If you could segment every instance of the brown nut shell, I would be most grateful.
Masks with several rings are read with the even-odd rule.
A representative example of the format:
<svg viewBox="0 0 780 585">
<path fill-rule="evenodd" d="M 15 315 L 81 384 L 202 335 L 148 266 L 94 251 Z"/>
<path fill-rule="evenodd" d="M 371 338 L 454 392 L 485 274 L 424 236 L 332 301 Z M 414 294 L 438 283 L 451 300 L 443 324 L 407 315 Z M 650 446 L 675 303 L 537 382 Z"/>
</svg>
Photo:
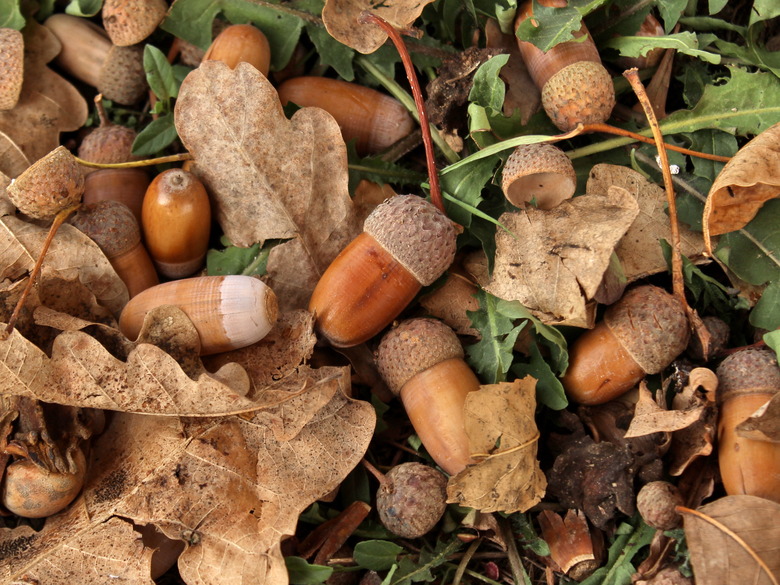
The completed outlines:
<svg viewBox="0 0 780 585">
<path fill-rule="evenodd" d="M 428 533 L 442 517 L 446 509 L 446 492 L 447 478 L 438 470 L 416 462 L 408 462 L 393 467 L 387 474 L 384 481 L 377 492 L 376 500 L 378 514 L 383 525 L 394 534 L 403 538 L 418 538 Z"/>
<path fill-rule="evenodd" d="M 398 395 L 407 381 L 417 374 L 447 359 L 465 357 L 461 343 L 452 329 L 442 322 L 432 319 L 420 318 L 406 320 L 386 334 L 382 339 L 376 353 L 376 361 L 378 369 L 391 391 Z"/>
<path fill-rule="evenodd" d="M 538 208 L 546 210 L 553 208 L 563 201 L 572 197 L 576 188 L 576 173 L 569 157 L 559 148 L 549 143 L 540 143 L 518 146 L 506 161 L 502 175 L 502 189 L 506 198 L 515 206 L 521 207 L 534 200 Z"/>
<path fill-rule="evenodd" d="M 0 110 L 10 110 L 17 104 L 20 95 L 23 81 L 24 42 L 21 32 L 8 28 L 0 28 Z"/>
<path fill-rule="evenodd" d="M 241 62 L 246 62 L 252 65 L 267 77 L 270 69 L 271 54 L 268 39 L 261 30 L 251 24 L 239 24 L 229 26 L 216 37 L 203 57 L 203 60 L 218 60 L 224 62 L 233 70 Z"/>
<path fill-rule="evenodd" d="M 104 0 L 102 11 L 103 25 L 113 44 L 119 46 L 127 46 L 136 44 L 141 42 L 151 35 L 166 15 L 168 7 L 165 0 Z"/>
<path fill-rule="evenodd" d="M 375 208 L 365 221 L 364 232 L 369 234 L 424 286 L 431 285 L 452 263 L 455 256 L 457 235 L 451 221 L 434 206 L 422 198 L 412 195 L 396 195 Z"/>
<path fill-rule="evenodd" d="M 604 321 L 611 331 L 634 360 L 647 374 L 655 374 L 660 372 L 666 367 L 686 348 L 690 334 L 688 322 L 684 309 L 677 299 L 662 289 L 654 286 L 646 285 L 631 289 L 616 303 L 605 312 Z"/>
<path fill-rule="evenodd" d="M 601 64 L 590 61 L 580 61 L 566 67 L 551 77 L 542 89 L 542 104 L 546 112 L 555 125 L 564 132 L 572 130 L 579 124 L 592 124 L 605 122 L 610 116 L 615 104 L 615 93 L 611 76 Z"/>
<path fill-rule="evenodd" d="M 69 221 L 72 225 L 90 237 L 101 249 L 107 257 L 111 258 L 127 251 L 139 244 L 141 240 L 141 233 L 140 228 L 131 210 L 124 204 L 114 201 L 105 200 L 97 203 L 83 206 L 78 211 Z"/>
</svg>

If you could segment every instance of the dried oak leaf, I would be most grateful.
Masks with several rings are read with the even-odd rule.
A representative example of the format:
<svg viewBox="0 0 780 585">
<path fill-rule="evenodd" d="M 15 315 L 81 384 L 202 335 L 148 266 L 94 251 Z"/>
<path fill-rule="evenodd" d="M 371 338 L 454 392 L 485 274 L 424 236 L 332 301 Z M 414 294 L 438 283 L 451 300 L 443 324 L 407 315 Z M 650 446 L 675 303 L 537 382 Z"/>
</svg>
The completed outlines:
<svg viewBox="0 0 780 585">
<path fill-rule="evenodd" d="M 25 154 L 13 140 L 13 139 L 3 132 L 0 132 L 0 173 L 8 177 L 17 177 L 30 166 L 30 162 Z M 0 190 L 4 191 L 7 186 L 6 182 L 0 182 Z"/>
<path fill-rule="evenodd" d="M 45 65 L 61 51 L 61 44 L 47 28 L 30 18 L 27 22 L 23 31 L 25 51 L 24 64 L 24 80 L 19 101 L 13 109 L 0 112 L 0 131 L 16 144 L 29 162 L 33 163 L 60 145 L 60 133 L 78 130 L 87 120 L 88 108 L 86 101 L 74 86 Z"/>
<path fill-rule="evenodd" d="M 761 407 L 758 411 L 742 422 L 736 427 L 736 431 L 739 436 L 754 440 L 780 443 L 780 393 L 776 393 L 771 400 Z"/>
<path fill-rule="evenodd" d="M 0 530 L 0 553 L 7 556 L 0 565 L 0 580 L 7 582 L 25 575 L 42 583 L 62 582 L 83 583 L 150 582 L 118 566 L 104 567 L 102 557 L 123 544 L 111 538 L 88 549 L 70 550 L 77 540 L 99 535 L 103 525 L 119 517 L 157 526 L 167 537 L 188 543 L 177 564 L 184 582 L 192 585 L 264 583 L 270 585 L 287 584 L 287 573 L 280 550 L 281 538 L 294 533 L 299 514 L 311 503 L 336 487 L 363 456 L 373 433 L 375 415 L 369 403 L 346 399 L 341 390 L 349 384 L 347 372 L 329 382 L 337 388 L 332 397 L 291 440 L 278 441 L 266 425 L 254 418 L 227 417 L 188 420 L 115 413 L 105 433 L 95 440 L 83 496 L 64 512 L 51 518 L 38 534 L 26 528 Z M 58 578 L 65 563 L 75 572 L 67 582 Z M 128 561 L 147 555 L 147 550 L 123 553 Z M 138 546 L 134 537 L 123 536 L 124 542 Z"/>
<path fill-rule="evenodd" d="M 382 18 L 395 28 L 399 30 L 407 29 L 420 15 L 427 4 L 434 0 L 386 0 L 380 3 L 367 0 L 326 0 L 322 13 L 322 19 L 329 34 L 338 41 L 364 54 L 372 53 L 380 47 L 388 38 L 387 34 L 377 25 L 361 22 L 360 17 L 363 12 L 368 11 Z"/>
<path fill-rule="evenodd" d="M 711 585 L 729 585 L 737 583 L 750 583 L 754 585 L 774 585 L 780 581 L 780 504 L 753 496 L 740 495 L 724 497 L 695 510 L 683 510 L 684 529 L 696 582 Z"/>
<path fill-rule="evenodd" d="M 632 282 L 650 275 L 667 270 L 667 264 L 660 245 L 660 239 L 671 240 L 671 225 L 665 209 L 667 201 L 663 188 L 649 181 L 639 173 L 628 167 L 608 164 L 596 164 L 590 172 L 586 187 L 586 193 L 602 193 L 612 186 L 622 187 L 636 198 L 640 212 L 614 250 L 619 258 L 627 281 Z M 694 261 L 703 259 L 704 243 L 700 234 L 681 224 L 679 228 L 682 254 Z"/>
<path fill-rule="evenodd" d="M 763 204 L 770 199 L 780 197 L 780 122 L 758 135 L 742 148 L 724 167 L 714 181 L 709 193 L 703 213 L 703 222 L 705 237 L 722 234 L 740 229 L 753 219 Z"/>
<path fill-rule="evenodd" d="M 275 89 L 254 67 L 241 63 L 234 71 L 219 61 L 208 61 L 189 74 L 182 84 L 175 108 L 175 123 L 183 143 L 193 156 L 199 173 L 210 191 L 217 220 L 230 241 L 236 246 L 248 246 L 271 239 L 288 239 L 271 251 L 268 264 L 268 283 L 274 289 L 283 310 L 304 308 L 318 279 L 333 258 L 359 231 L 348 189 L 347 152 L 339 127 L 329 114 L 318 108 L 302 108 L 289 120 L 285 117 Z"/>
<path fill-rule="evenodd" d="M 489 293 L 506 300 L 518 300 L 545 323 L 586 327 L 592 327 L 593 315 L 587 305 L 597 291 L 615 246 L 639 212 L 636 200 L 624 189 L 612 186 L 606 195 L 590 194 L 568 200 L 551 210 L 540 210 L 532 207 L 516 212 L 505 212 L 498 220 L 508 229 L 496 231 L 496 258 L 492 279 L 483 286 Z"/>
<path fill-rule="evenodd" d="M 536 379 L 527 377 L 513 382 L 482 386 L 479 391 L 468 394 L 465 405 L 465 427 L 469 440 L 472 457 L 479 461 L 449 479 L 447 488 L 448 502 L 477 509 L 485 513 L 497 511 L 509 513 L 527 510 L 540 501 L 544 495 L 547 482 L 537 459 L 539 433 L 535 424 L 536 390 Z"/>
</svg>

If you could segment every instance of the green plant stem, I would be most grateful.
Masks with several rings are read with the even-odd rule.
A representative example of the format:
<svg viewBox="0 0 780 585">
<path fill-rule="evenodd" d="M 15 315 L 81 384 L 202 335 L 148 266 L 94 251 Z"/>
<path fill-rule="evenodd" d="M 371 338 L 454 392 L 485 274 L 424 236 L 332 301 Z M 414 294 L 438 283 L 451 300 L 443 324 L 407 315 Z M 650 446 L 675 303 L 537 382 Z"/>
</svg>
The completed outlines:
<svg viewBox="0 0 780 585">
<path fill-rule="evenodd" d="M 416 107 L 413 99 L 400 85 L 390 78 L 386 76 L 369 60 L 362 56 L 355 59 L 359 66 L 373 77 L 394 97 L 400 101 L 418 123 L 420 122 Z M 431 123 L 431 133 L 433 141 L 445 157 L 451 164 L 457 162 L 460 158 L 449 146 L 439 133 L 438 129 Z"/>
</svg>

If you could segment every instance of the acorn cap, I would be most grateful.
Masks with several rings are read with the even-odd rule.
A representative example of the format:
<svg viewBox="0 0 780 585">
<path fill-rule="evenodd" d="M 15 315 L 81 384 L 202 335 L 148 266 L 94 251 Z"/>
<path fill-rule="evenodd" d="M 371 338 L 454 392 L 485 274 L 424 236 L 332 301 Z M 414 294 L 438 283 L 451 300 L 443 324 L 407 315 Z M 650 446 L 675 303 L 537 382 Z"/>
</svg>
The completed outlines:
<svg viewBox="0 0 780 585">
<path fill-rule="evenodd" d="M 542 89 L 542 104 L 546 112 L 556 126 L 567 133 L 579 124 L 603 123 L 608 119 L 615 105 L 614 87 L 611 76 L 601 64 L 590 61 L 581 61 L 567 66 L 552 76 Z"/>
<path fill-rule="evenodd" d="M 388 332 L 383 338 L 376 352 L 375 360 L 380 373 L 390 389 L 397 395 L 409 379 L 443 361 L 454 358 L 464 359 L 464 351 L 454 331 L 441 321 L 425 318 L 417 318 L 404 321 L 397 327 Z"/>
<path fill-rule="evenodd" d="M 104 164 L 111 163 L 121 163 L 138 159 L 132 153 L 132 146 L 137 134 L 134 129 L 116 124 L 110 124 L 97 127 L 84 138 L 78 150 L 78 157 L 91 162 Z"/>
<path fill-rule="evenodd" d="M 140 227 L 131 210 L 125 204 L 115 201 L 105 200 L 95 203 L 82 206 L 76 214 L 71 218 L 70 223 L 93 240 L 108 258 L 112 258 L 130 250 L 140 243 L 141 237 Z"/>
<path fill-rule="evenodd" d="M 0 110 L 9 110 L 15 107 L 20 95 L 23 81 L 23 70 L 24 50 L 23 37 L 20 31 L 7 28 L 0 28 Z"/>
<path fill-rule="evenodd" d="M 738 394 L 763 393 L 773 394 L 780 391 L 780 369 L 774 352 L 769 350 L 752 348 L 739 351 L 725 358 L 717 368 L 718 386 L 717 394 L 719 403 Z"/>
<path fill-rule="evenodd" d="M 163 19 L 167 11 L 167 5 L 165 0 L 105 0 L 103 5 L 102 12 L 103 25 L 113 44 L 119 46 L 127 46 L 139 43 L 151 35 Z"/>
<path fill-rule="evenodd" d="M 660 372 L 666 367 L 686 348 L 690 332 L 685 310 L 677 299 L 662 289 L 654 286 L 646 285 L 631 289 L 616 303 L 608 308 L 604 317 L 604 322 L 638 365 L 648 374 L 655 374 Z"/>
<path fill-rule="evenodd" d="M 84 191 L 85 181 L 81 166 L 77 163 L 74 156 L 63 146 L 59 146 L 23 172 L 7 189 L 7 195 L 14 205 L 23 213 L 35 219 L 51 219 L 60 211 L 79 202 Z"/>
<path fill-rule="evenodd" d="M 105 97 L 124 105 L 132 105 L 139 101 L 144 95 L 147 89 L 146 78 L 143 63 L 143 48 L 139 46 L 126 47 L 112 46 L 100 71 L 97 88 Z"/>
<path fill-rule="evenodd" d="M 433 205 L 420 197 L 412 195 L 396 195 L 379 205 L 365 220 L 363 231 L 370 235 L 424 286 L 431 284 L 452 264 L 455 255 L 457 234 L 451 221 Z"/>
<path fill-rule="evenodd" d="M 559 148 L 548 142 L 518 146 L 506 161 L 502 175 L 502 189 L 507 199 L 515 206 L 520 207 L 535 199 L 537 208 L 546 210 L 554 207 L 566 199 L 571 198 L 576 188 L 576 173 L 569 157 Z"/>
</svg>

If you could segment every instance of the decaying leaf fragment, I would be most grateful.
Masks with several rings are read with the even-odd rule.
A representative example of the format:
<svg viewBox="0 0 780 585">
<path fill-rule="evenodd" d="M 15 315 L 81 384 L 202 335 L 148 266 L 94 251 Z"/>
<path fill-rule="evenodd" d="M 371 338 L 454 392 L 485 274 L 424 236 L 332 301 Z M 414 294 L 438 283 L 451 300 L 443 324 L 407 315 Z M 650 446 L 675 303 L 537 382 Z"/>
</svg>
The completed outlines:
<svg viewBox="0 0 780 585">
<path fill-rule="evenodd" d="M 730 585 L 736 583 L 750 583 L 756 585 L 776 584 L 780 578 L 780 504 L 756 496 L 739 495 L 725 497 L 692 511 L 683 511 L 684 528 L 692 565 L 697 582 L 713 585 Z"/>
<path fill-rule="evenodd" d="M 201 178 L 209 189 L 216 217 L 226 236 L 236 246 L 248 246 L 271 239 L 290 240 L 273 248 L 268 261 L 269 284 L 279 299 L 282 310 L 304 308 L 320 275 L 337 254 L 359 231 L 348 190 L 347 152 L 339 127 L 331 116 L 319 108 L 302 108 L 289 120 L 285 117 L 275 89 L 254 67 L 242 63 L 233 71 L 222 62 L 208 61 L 189 74 L 182 84 L 175 110 L 176 127 L 185 146 L 194 157 Z"/>
<path fill-rule="evenodd" d="M 741 229 L 754 218 L 761 206 L 769 199 L 780 197 L 780 122 L 758 135 L 742 148 L 724 167 L 713 183 L 708 196 L 703 214 L 703 222 L 705 238 Z"/>
<path fill-rule="evenodd" d="M 421 14 L 425 6 L 434 0 L 391 0 L 377 3 L 366 0 L 327 0 L 322 11 L 322 19 L 329 34 L 338 41 L 364 54 L 372 53 L 380 47 L 387 39 L 387 35 L 378 27 L 372 24 L 365 24 L 358 21 L 363 11 L 369 11 L 381 17 L 398 30 L 407 29 Z"/>
<path fill-rule="evenodd" d="M 528 377 L 513 382 L 482 386 L 479 391 L 470 393 L 464 406 L 466 419 L 465 425 L 473 458 L 480 461 L 449 479 L 447 490 L 448 501 L 487 512 L 501 511 L 508 513 L 527 510 L 540 501 L 544 495 L 547 482 L 537 459 L 537 446 L 539 435 L 534 418 L 536 402 L 535 397 L 536 380 Z"/>
<path fill-rule="evenodd" d="M 759 410 L 736 427 L 737 434 L 742 437 L 754 440 L 773 442 L 780 443 L 780 393 L 776 393 L 770 401 L 760 408 Z"/>
<path fill-rule="evenodd" d="M 499 219 L 509 232 L 499 229 L 496 233 L 496 259 L 492 279 L 483 287 L 489 292 L 504 300 L 518 300 L 545 323 L 592 327 L 594 314 L 587 306 L 597 291 L 615 246 L 639 213 L 636 199 L 624 189 L 612 186 L 606 195 L 590 194 L 565 201 L 553 209 L 545 211 L 530 207 L 521 211 L 504 213 Z"/>
</svg>

